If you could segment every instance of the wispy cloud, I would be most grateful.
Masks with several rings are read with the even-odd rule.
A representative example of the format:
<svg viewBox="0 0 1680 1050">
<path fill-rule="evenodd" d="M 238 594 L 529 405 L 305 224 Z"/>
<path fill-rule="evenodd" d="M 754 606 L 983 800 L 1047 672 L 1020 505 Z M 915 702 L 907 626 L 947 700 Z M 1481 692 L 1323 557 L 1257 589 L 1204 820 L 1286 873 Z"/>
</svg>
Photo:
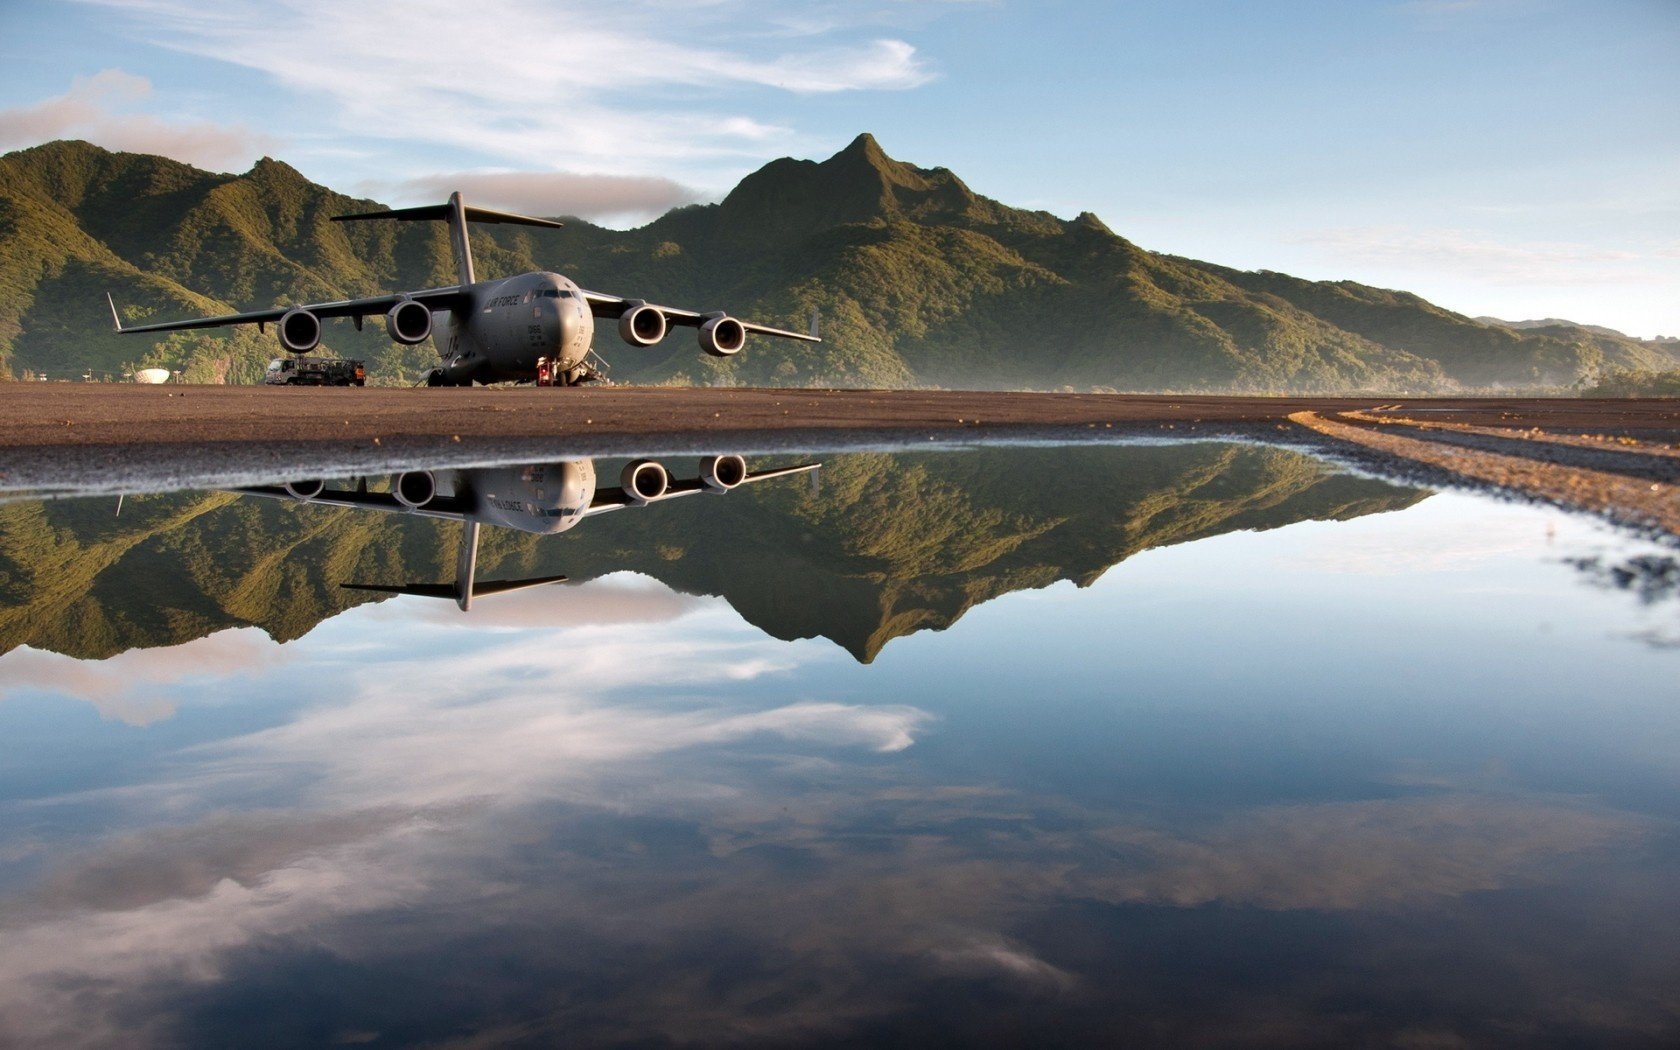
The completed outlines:
<svg viewBox="0 0 1680 1050">
<path fill-rule="evenodd" d="M 90 76 L 75 76 L 67 92 L 27 105 L 0 110 L 0 149 L 15 149 L 61 138 L 81 138 L 114 150 L 158 154 L 213 170 L 240 169 L 274 146 L 274 139 L 241 126 L 198 122 L 171 122 L 136 110 L 154 94 L 151 82 L 145 78 L 112 68 Z"/>
<path fill-rule="evenodd" d="M 124 13 L 155 44 L 261 71 L 301 96 L 325 97 L 335 130 L 371 137 L 453 146 L 514 167 L 647 175 L 674 158 L 759 157 L 793 137 L 790 128 L 731 111 L 735 91 L 767 88 L 800 95 L 916 87 L 933 75 L 913 46 L 902 40 L 793 36 L 761 20 L 766 4 L 552 3 L 529 0 L 486 0 L 467 11 L 445 0 L 343 4 L 322 0 L 235 1 L 219 6 L 213 15 L 184 0 L 83 0 Z"/>
<path fill-rule="evenodd" d="M 1350 265 L 1375 265 L 1470 276 L 1490 284 L 1543 285 L 1666 283 L 1673 281 L 1672 270 L 1680 259 L 1680 241 L 1628 249 L 1559 241 L 1519 241 L 1499 238 L 1479 231 L 1459 229 L 1424 229 L 1394 226 L 1348 227 L 1319 231 L 1300 238 L 1298 242 L 1313 245 Z"/>
<path fill-rule="evenodd" d="M 457 189 L 474 203 L 542 216 L 564 214 L 607 223 L 646 221 L 681 205 L 699 202 L 707 195 L 669 179 L 652 176 L 620 176 L 563 172 L 495 172 L 471 171 L 423 175 L 398 181 L 365 183 L 359 188 L 364 194 L 399 202 L 440 200 Z"/>
</svg>

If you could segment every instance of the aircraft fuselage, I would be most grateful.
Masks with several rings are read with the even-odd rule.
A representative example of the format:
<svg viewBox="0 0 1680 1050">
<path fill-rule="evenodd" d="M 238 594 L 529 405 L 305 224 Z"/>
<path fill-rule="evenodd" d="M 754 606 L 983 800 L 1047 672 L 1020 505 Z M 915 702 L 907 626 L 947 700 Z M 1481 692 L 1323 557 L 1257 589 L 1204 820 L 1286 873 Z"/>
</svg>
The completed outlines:
<svg viewBox="0 0 1680 1050">
<path fill-rule="evenodd" d="M 537 374 L 539 360 L 546 359 L 556 375 L 556 382 L 572 381 L 582 371 L 594 337 L 594 316 L 576 283 L 557 273 L 535 272 L 498 280 L 478 282 L 469 287 L 470 309 L 433 312 L 432 338 L 440 356 L 440 378 L 448 385 L 532 380 Z"/>
</svg>

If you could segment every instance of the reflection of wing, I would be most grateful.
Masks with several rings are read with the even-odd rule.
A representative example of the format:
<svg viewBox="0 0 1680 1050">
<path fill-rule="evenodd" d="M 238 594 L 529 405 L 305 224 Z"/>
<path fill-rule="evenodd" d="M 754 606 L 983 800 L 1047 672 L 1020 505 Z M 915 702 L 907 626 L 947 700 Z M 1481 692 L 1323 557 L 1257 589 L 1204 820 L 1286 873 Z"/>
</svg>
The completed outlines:
<svg viewBox="0 0 1680 1050">
<path fill-rule="evenodd" d="M 637 501 L 632 499 L 621 487 L 598 489 L 584 515 L 591 515 L 637 505 Z M 809 463 L 748 473 L 736 487 L 752 483 L 816 470 L 821 467 L 822 463 Z M 664 494 L 651 501 L 655 503 L 682 496 L 709 491 L 703 480 L 674 481 Z M 723 494 L 733 490 L 711 490 Z"/>
<path fill-rule="evenodd" d="M 359 317 L 386 312 L 399 302 L 409 299 L 416 300 L 434 310 L 457 309 L 469 305 L 469 299 L 458 285 L 409 293 L 396 293 L 365 298 L 304 305 L 300 308 L 322 318 L 345 317 Z M 195 329 L 253 323 L 261 325 L 277 321 L 295 307 L 282 307 L 243 313 L 133 326 L 123 327 L 113 302 L 112 313 L 119 333 L 126 334 Z"/>
<path fill-rule="evenodd" d="M 237 494 L 282 499 L 290 502 L 374 510 L 386 512 L 407 514 L 451 520 L 465 520 L 469 505 L 458 497 L 436 496 L 422 509 L 409 508 L 389 493 L 358 490 L 342 490 L 324 489 L 319 495 L 306 499 L 295 496 L 281 486 L 254 486 L 227 490 Z"/>
<path fill-rule="evenodd" d="M 645 304 L 637 300 L 584 290 L 580 290 L 595 316 L 613 319 L 619 318 L 627 307 Z M 652 303 L 646 304 L 660 311 L 671 325 L 699 328 L 707 321 L 724 315 L 720 313 L 705 313 L 668 307 Z M 818 342 L 823 341 L 814 333 L 802 333 L 744 321 L 736 318 L 747 332 L 805 341 Z"/>
</svg>

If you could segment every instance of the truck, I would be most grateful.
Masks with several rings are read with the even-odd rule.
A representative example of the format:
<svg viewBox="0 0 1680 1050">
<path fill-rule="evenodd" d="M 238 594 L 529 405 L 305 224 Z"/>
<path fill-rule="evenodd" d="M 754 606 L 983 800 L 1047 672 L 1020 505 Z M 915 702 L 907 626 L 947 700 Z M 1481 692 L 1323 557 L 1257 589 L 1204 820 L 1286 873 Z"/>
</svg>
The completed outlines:
<svg viewBox="0 0 1680 1050">
<path fill-rule="evenodd" d="M 273 359 L 268 366 L 263 381 L 265 385 L 305 385 L 364 386 L 366 374 L 363 361 L 302 357 Z"/>
</svg>

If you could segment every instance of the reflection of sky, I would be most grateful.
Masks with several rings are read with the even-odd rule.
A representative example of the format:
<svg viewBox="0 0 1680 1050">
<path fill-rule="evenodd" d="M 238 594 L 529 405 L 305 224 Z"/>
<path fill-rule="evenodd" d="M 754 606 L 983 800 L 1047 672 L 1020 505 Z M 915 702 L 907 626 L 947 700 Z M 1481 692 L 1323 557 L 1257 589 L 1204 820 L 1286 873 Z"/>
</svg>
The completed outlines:
<svg viewBox="0 0 1680 1050">
<path fill-rule="evenodd" d="M 1448 1042 L 1452 1037 L 1610 1042 L 1677 1030 L 1674 806 L 1678 655 L 1635 638 L 1670 611 L 1587 585 L 1561 558 L 1635 545 L 1555 513 L 1442 495 L 1399 513 L 1226 536 L 1137 555 L 1083 591 L 1065 583 L 981 605 L 948 631 L 897 639 L 865 667 L 824 641 L 773 642 L 724 606 L 630 576 L 490 600 L 464 618 L 445 604 L 405 599 L 351 610 L 285 647 L 245 630 L 87 665 L 27 649 L 0 657 L 0 1041 L 230 1043 L 258 1029 L 277 1042 L 411 1042 L 479 1034 L 489 1043 L 627 1039 L 773 1042 L 927 1032 L 958 1040 L 1031 1032 L 1047 1043 L 1109 1041 L 1117 1017 L 1150 1018 L 1136 1042 Z"/>
</svg>

